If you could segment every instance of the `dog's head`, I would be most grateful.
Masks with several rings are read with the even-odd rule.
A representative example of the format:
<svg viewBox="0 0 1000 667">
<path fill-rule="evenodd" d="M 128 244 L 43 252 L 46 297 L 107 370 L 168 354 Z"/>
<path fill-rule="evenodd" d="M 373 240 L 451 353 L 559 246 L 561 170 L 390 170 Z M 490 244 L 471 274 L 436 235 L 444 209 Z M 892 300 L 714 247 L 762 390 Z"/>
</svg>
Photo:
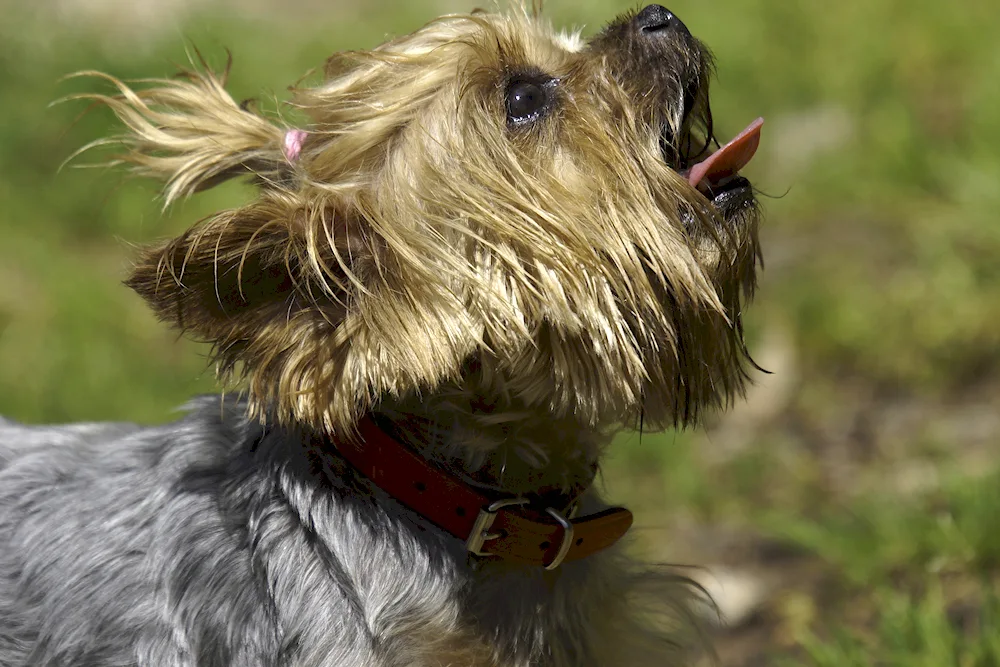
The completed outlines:
<svg viewBox="0 0 1000 667">
<path fill-rule="evenodd" d="M 700 407 L 726 400 L 743 387 L 747 359 L 740 326 L 741 306 L 752 290 L 757 259 L 757 208 L 749 183 L 737 174 L 755 150 L 760 124 L 753 124 L 725 148 L 715 151 L 708 95 L 711 56 L 675 15 L 657 5 L 618 18 L 590 40 L 557 33 L 527 12 L 446 17 L 370 51 L 338 54 L 328 61 L 322 83 L 296 91 L 292 104 L 310 118 L 301 131 L 284 129 L 231 100 L 214 74 L 196 74 L 135 93 L 120 83 L 122 96 L 104 99 L 130 127 L 123 159 L 166 181 L 168 200 L 249 171 L 261 183 L 259 196 L 243 208 L 223 212 L 143 254 L 129 282 L 164 319 L 213 343 L 223 370 L 246 376 L 251 398 L 259 411 L 331 429 L 346 428 L 384 397 L 432 391 L 443 383 L 472 383 L 552 413 L 595 425 L 624 419 L 641 410 L 649 423 L 689 422 Z"/>
</svg>

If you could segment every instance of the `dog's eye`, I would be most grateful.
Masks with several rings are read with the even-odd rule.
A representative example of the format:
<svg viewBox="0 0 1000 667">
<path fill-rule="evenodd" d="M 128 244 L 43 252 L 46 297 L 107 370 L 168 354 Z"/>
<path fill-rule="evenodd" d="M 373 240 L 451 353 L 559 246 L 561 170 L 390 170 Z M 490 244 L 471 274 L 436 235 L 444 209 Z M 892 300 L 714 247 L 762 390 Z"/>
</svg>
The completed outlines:
<svg viewBox="0 0 1000 667">
<path fill-rule="evenodd" d="M 520 124 L 533 121 L 540 117 L 548 105 L 549 95 L 545 85 L 534 81 L 522 80 L 512 81 L 508 86 L 506 96 L 506 106 L 508 121 L 514 124 Z"/>
</svg>

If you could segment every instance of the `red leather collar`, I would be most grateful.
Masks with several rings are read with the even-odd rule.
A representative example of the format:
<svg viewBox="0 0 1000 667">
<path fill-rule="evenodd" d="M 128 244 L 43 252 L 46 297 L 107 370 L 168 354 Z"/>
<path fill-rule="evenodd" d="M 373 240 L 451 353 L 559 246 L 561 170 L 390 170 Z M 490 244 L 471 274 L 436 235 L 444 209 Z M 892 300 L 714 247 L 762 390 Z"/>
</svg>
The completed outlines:
<svg viewBox="0 0 1000 667">
<path fill-rule="evenodd" d="M 552 570 L 563 562 L 580 559 L 610 546 L 619 540 L 632 525 L 632 513 L 625 508 L 615 507 L 581 518 L 568 518 L 554 508 L 532 508 L 527 498 L 499 498 L 489 496 L 433 465 L 385 433 L 368 417 L 359 422 L 357 437 L 334 442 L 339 453 L 349 464 L 393 498 L 465 543 L 468 551 L 479 556 L 492 556 L 517 563 L 542 566 Z"/>
</svg>

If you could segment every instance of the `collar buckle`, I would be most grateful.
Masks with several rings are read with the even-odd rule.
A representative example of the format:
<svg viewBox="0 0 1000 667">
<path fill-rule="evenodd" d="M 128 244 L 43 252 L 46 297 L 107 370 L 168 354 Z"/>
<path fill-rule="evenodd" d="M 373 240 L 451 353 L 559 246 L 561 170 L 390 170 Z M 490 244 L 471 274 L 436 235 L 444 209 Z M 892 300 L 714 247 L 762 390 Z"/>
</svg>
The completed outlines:
<svg viewBox="0 0 1000 667">
<path fill-rule="evenodd" d="M 496 555 L 484 550 L 486 542 L 500 538 L 502 534 L 489 532 L 500 510 L 508 507 L 529 505 L 530 501 L 525 498 L 510 498 L 495 501 L 485 508 L 481 509 L 466 542 L 466 550 L 476 556 L 485 557 Z M 565 559 L 573 545 L 574 529 L 571 519 L 576 512 L 579 503 L 573 502 L 565 514 L 551 507 L 546 508 L 545 512 L 556 521 L 562 529 L 562 534 L 559 548 L 551 561 L 543 565 L 544 569 L 550 571 L 559 567 Z"/>
<path fill-rule="evenodd" d="M 556 554 L 551 561 L 543 566 L 545 570 L 549 571 L 557 569 L 566 557 L 573 543 L 574 535 L 574 527 L 570 519 L 566 516 L 553 508 L 549 507 L 545 511 L 559 523 L 562 528 L 562 535 L 559 548 Z"/>
<path fill-rule="evenodd" d="M 527 505 L 530 501 L 526 498 L 509 498 L 495 501 L 485 508 L 481 509 L 466 542 L 466 551 L 479 556 L 490 556 L 494 554 L 483 551 L 486 542 L 501 537 L 499 533 L 489 533 L 498 511 L 506 507 Z"/>
</svg>

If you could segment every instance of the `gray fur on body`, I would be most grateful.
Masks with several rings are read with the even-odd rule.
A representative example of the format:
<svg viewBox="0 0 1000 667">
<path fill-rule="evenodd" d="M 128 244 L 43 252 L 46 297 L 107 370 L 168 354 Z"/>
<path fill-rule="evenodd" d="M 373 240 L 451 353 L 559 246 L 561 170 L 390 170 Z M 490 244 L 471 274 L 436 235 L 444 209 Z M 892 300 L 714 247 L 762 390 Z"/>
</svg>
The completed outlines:
<svg viewBox="0 0 1000 667">
<path fill-rule="evenodd" d="M 615 553 L 602 553 L 545 575 L 540 568 L 470 567 L 461 544 L 374 490 L 307 437 L 283 430 L 268 430 L 247 418 L 240 402 L 206 398 L 192 403 L 190 413 L 175 423 L 145 429 L 128 423 L 33 427 L 0 420 L 0 664 L 4 666 L 132 666 L 445 667 L 434 655 L 454 655 L 457 644 L 488 646 L 489 658 L 462 664 L 518 666 L 663 665 L 665 656 L 675 655 L 672 633 L 655 633 L 617 612 L 616 602 L 655 583 L 671 605 L 684 600 L 684 586 L 668 575 L 635 574 Z"/>
</svg>

